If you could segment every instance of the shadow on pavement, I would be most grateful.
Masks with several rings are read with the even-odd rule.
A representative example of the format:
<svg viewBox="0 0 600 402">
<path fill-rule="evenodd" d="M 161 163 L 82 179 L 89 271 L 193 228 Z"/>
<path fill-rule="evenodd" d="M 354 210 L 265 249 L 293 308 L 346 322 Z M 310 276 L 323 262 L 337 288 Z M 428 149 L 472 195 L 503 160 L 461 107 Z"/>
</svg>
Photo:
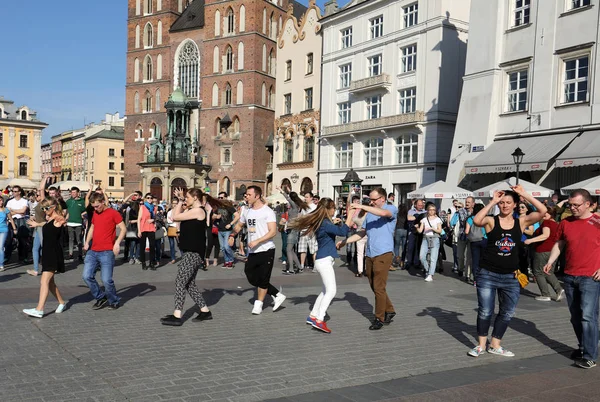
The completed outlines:
<svg viewBox="0 0 600 402">
<path fill-rule="evenodd" d="M 118 291 L 117 290 L 117 294 L 121 299 L 121 304 L 123 305 L 128 301 L 132 299 L 137 297 L 141 297 L 147 294 L 156 290 L 156 286 L 145 283 L 141 283 L 133 285 L 122 288 Z"/>
<path fill-rule="evenodd" d="M 0 283 L 3 282 L 7 282 L 18 278 L 25 274 L 26 273 L 20 272 L 18 273 L 8 274 L 0 275 Z"/>
</svg>

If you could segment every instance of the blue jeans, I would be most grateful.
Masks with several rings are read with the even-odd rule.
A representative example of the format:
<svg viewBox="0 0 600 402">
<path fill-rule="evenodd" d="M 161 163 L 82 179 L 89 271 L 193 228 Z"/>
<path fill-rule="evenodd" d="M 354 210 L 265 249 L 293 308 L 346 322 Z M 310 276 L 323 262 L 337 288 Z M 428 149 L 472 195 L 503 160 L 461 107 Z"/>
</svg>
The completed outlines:
<svg viewBox="0 0 600 402">
<path fill-rule="evenodd" d="M 107 297 L 109 304 L 115 304 L 119 303 L 120 299 L 117 295 L 113 279 L 113 272 L 115 261 L 115 256 L 112 250 L 106 251 L 98 251 L 88 250 L 85 259 L 83 273 L 82 277 L 90 289 L 92 296 L 97 300 Z M 100 264 L 102 281 L 104 284 L 104 291 L 100 289 L 100 287 L 95 277 L 96 268 Z"/>
<path fill-rule="evenodd" d="M 0 245 L 4 245 L 5 242 L 8 237 L 8 232 L 0 232 Z M 4 246 L 0 247 L 0 266 L 4 266 Z M 37 273 L 37 269 L 36 267 L 36 271 Z"/>
<path fill-rule="evenodd" d="M 139 259 L 140 247 L 139 239 L 133 239 L 129 240 L 126 240 L 126 242 L 129 242 L 129 259 Z"/>
<path fill-rule="evenodd" d="M 224 260 L 226 263 L 235 261 L 234 260 L 234 255 L 232 250 L 228 243 L 228 240 L 230 233 L 231 235 L 231 231 L 220 231 L 219 230 L 218 235 L 220 246 L 221 251 L 222 251 L 224 256 Z"/>
<path fill-rule="evenodd" d="M 478 336 L 487 337 L 491 321 L 495 306 L 495 295 L 497 290 L 499 305 L 499 311 L 495 319 L 492 337 L 498 339 L 502 339 L 514 314 L 520 295 L 520 285 L 514 273 L 502 274 L 491 272 L 484 268 L 480 268 L 479 272 L 476 277 L 477 286 L 478 306 L 477 329 Z"/>
<path fill-rule="evenodd" d="M 597 361 L 598 357 L 598 347 L 599 333 L 598 322 L 599 310 L 600 282 L 596 282 L 590 277 L 565 275 L 563 286 L 567 297 L 567 301 L 571 316 L 571 323 L 574 329 L 578 342 L 580 348 L 583 352 L 583 358 L 589 360 Z"/>
<path fill-rule="evenodd" d="M 281 232 L 280 231 L 282 242 L 282 256 L 281 258 L 282 262 L 286 262 L 287 264 L 287 253 L 286 251 L 287 247 L 287 243 L 288 235 L 286 231 L 285 230 Z"/>
<path fill-rule="evenodd" d="M 472 260 L 472 272 L 473 278 L 477 278 L 476 277 L 480 268 L 480 262 L 481 256 L 483 252 L 487 245 L 487 238 L 477 242 L 471 242 L 470 245 Z"/>
<path fill-rule="evenodd" d="M 176 237 L 174 237 L 170 236 L 169 238 L 168 236 L 169 242 L 169 246 L 171 259 L 172 261 L 176 259 L 176 250 L 175 246 L 176 242 Z M 180 249 L 180 253 L 181 255 L 181 251 Z"/>
<path fill-rule="evenodd" d="M 434 275 L 436 270 L 437 260 L 439 255 L 440 241 L 440 237 L 433 237 L 423 236 L 419 257 L 422 265 L 428 275 Z M 428 261 L 427 257 L 428 252 L 430 256 Z"/>
<path fill-rule="evenodd" d="M 32 249 L 34 271 L 39 272 L 39 262 L 41 254 L 42 247 L 43 241 L 43 236 L 42 227 L 36 227 L 34 231 L 33 245 Z M 0 261 L 3 261 L 3 256 L 2 258 Z"/>
<path fill-rule="evenodd" d="M 403 262 L 405 255 L 405 246 L 407 238 L 408 233 L 406 229 L 400 228 L 396 228 L 394 234 L 394 257 L 401 257 Z"/>
</svg>

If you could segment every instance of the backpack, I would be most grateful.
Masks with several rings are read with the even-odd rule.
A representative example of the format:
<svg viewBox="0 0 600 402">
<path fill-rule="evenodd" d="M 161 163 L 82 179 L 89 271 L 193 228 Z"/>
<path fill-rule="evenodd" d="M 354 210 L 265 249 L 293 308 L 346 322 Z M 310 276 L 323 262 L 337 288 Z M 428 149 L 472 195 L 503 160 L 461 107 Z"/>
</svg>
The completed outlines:
<svg viewBox="0 0 600 402">
<path fill-rule="evenodd" d="M 483 240 L 483 228 L 477 226 L 473 223 L 474 224 L 471 224 L 470 230 L 466 237 L 468 241 L 472 243 L 474 242 L 478 242 L 482 240 Z"/>
</svg>

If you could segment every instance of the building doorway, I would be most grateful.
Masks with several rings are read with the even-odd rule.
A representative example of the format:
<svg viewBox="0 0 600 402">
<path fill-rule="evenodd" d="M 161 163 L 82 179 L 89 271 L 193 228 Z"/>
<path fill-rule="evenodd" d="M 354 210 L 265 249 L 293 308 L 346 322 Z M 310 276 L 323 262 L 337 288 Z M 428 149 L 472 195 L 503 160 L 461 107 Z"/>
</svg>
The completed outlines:
<svg viewBox="0 0 600 402">
<path fill-rule="evenodd" d="M 151 180 L 150 185 L 150 193 L 159 200 L 163 199 L 162 198 L 162 194 L 163 186 L 162 180 L 156 177 Z"/>
</svg>

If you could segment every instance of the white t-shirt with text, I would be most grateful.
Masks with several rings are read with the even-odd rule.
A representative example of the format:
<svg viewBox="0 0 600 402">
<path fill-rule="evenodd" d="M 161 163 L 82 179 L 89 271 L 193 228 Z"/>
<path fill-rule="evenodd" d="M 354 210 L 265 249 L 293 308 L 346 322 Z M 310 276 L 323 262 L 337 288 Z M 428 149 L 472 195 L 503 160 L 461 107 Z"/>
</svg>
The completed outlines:
<svg viewBox="0 0 600 402">
<path fill-rule="evenodd" d="M 249 243 L 258 239 L 264 236 L 269 232 L 268 225 L 271 222 L 276 223 L 276 216 L 273 210 L 265 205 L 259 209 L 248 208 L 240 217 L 240 223 L 247 225 L 247 242 Z M 267 251 L 276 247 L 272 239 L 270 239 L 249 250 L 249 253 L 257 253 Z"/>
</svg>

